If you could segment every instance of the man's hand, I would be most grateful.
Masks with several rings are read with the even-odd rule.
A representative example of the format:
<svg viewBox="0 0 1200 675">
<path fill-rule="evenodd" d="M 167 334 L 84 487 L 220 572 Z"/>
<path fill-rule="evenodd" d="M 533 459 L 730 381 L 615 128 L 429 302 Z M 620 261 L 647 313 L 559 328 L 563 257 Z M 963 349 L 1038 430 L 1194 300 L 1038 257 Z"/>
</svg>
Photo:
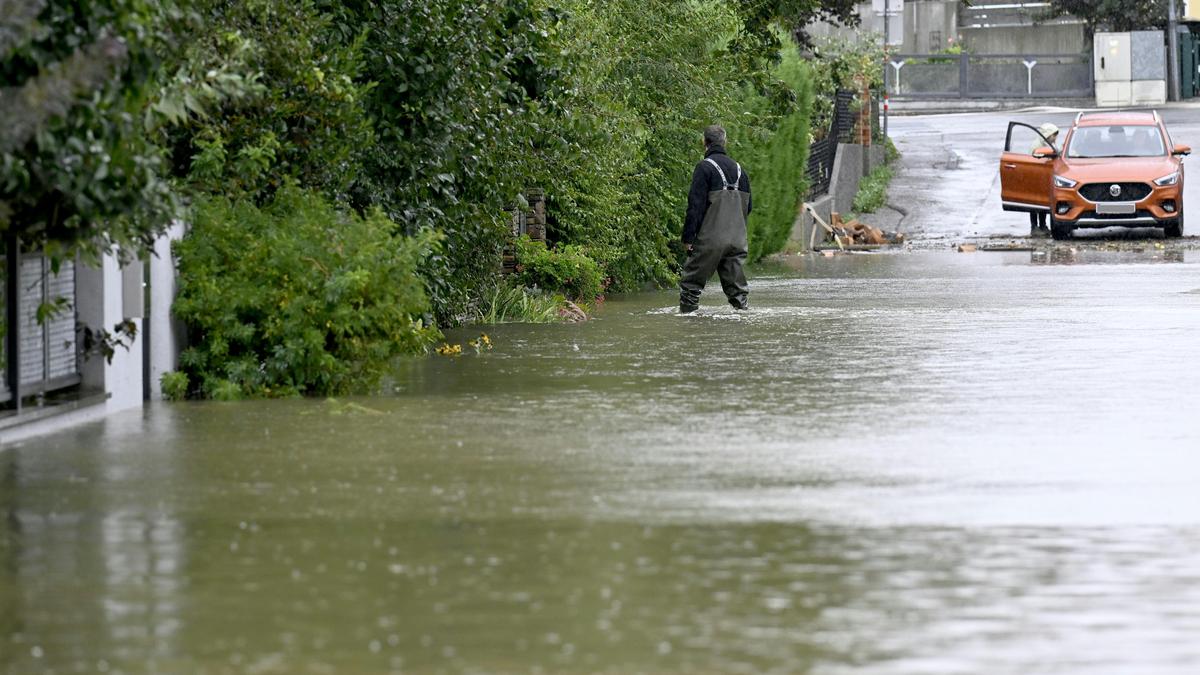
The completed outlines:
<svg viewBox="0 0 1200 675">
<path fill-rule="evenodd" d="M 694 245 L 689 243 L 690 244 L 685 244 L 685 250 L 689 253 L 693 252 L 694 248 Z"/>
</svg>

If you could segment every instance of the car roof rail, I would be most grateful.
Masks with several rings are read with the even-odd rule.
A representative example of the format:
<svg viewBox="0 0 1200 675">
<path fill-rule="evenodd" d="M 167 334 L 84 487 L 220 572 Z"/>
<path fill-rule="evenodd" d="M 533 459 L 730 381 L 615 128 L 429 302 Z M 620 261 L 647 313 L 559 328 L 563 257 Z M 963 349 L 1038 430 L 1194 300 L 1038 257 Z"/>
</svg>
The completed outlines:
<svg viewBox="0 0 1200 675">
<path fill-rule="evenodd" d="M 1158 111 L 1156 109 L 1152 111 L 1154 120 L 1157 122 L 1161 121 Z"/>
<path fill-rule="evenodd" d="M 1085 113 L 1083 112 L 1079 112 L 1076 117 L 1074 123 L 1074 124 L 1078 124 L 1079 122 L 1083 117 Z"/>
</svg>

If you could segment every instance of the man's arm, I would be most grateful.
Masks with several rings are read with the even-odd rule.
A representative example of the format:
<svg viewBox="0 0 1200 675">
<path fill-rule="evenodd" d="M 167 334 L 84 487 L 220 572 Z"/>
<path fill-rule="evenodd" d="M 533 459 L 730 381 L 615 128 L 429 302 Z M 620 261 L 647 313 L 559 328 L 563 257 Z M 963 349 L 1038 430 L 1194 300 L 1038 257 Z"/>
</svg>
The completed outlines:
<svg viewBox="0 0 1200 675">
<path fill-rule="evenodd" d="M 704 218 L 707 205 L 708 189 L 708 182 L 703 163 L 697 165 L 694 171 L 688 198 L 688 202 L 682 238 L 683 243 L 690 245 L 694 242 Z"/>
</svg>

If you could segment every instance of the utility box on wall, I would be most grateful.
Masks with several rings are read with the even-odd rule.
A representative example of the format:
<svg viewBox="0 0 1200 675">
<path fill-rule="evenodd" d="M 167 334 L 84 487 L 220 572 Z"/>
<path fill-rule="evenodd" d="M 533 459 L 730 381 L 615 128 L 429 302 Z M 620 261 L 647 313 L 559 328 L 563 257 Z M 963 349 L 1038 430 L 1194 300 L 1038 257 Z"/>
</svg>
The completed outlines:
<svg viewBox="0 0 1200 675">
<path fill-rule="evenodd" d="M 1126 33 L 1096 33 L 1094 37 L 1094 59 L 1096 98 L 1098 107 L 1112 107 L 1138 105 L 1158 105 L 1166 102 L 1166 55 L 1163 31 L 1135 31 Z"/>
</svg>

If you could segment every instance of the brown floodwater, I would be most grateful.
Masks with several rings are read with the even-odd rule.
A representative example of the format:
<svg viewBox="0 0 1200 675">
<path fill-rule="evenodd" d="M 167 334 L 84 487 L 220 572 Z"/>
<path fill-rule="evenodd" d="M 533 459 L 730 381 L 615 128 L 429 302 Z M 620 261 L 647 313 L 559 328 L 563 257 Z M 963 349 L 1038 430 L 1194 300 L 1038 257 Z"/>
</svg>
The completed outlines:
<svg viewBox="0 0 1200 675">
<path fill-rule="evenodd" d="M 1193 251 L 1164 256 L 1152 250 L 1126 254 L 930 253 L 807 259 L 757 270 L 748 314 L 723 308 L 712 285 L 700 316 L 678 317 L 670 291 L 610 299 L 585 325 L 489 326 L 493 351 L 404 361 L 382 395 L 355 399 L 162 404 L 0 450 L 0 669 L 12 673 L 989 673 L 1200 673 L 1200 380 L 1200 271 Z M 461 343 L 479 333 L 464 329 L 448 336 Z"/>
</svg>

